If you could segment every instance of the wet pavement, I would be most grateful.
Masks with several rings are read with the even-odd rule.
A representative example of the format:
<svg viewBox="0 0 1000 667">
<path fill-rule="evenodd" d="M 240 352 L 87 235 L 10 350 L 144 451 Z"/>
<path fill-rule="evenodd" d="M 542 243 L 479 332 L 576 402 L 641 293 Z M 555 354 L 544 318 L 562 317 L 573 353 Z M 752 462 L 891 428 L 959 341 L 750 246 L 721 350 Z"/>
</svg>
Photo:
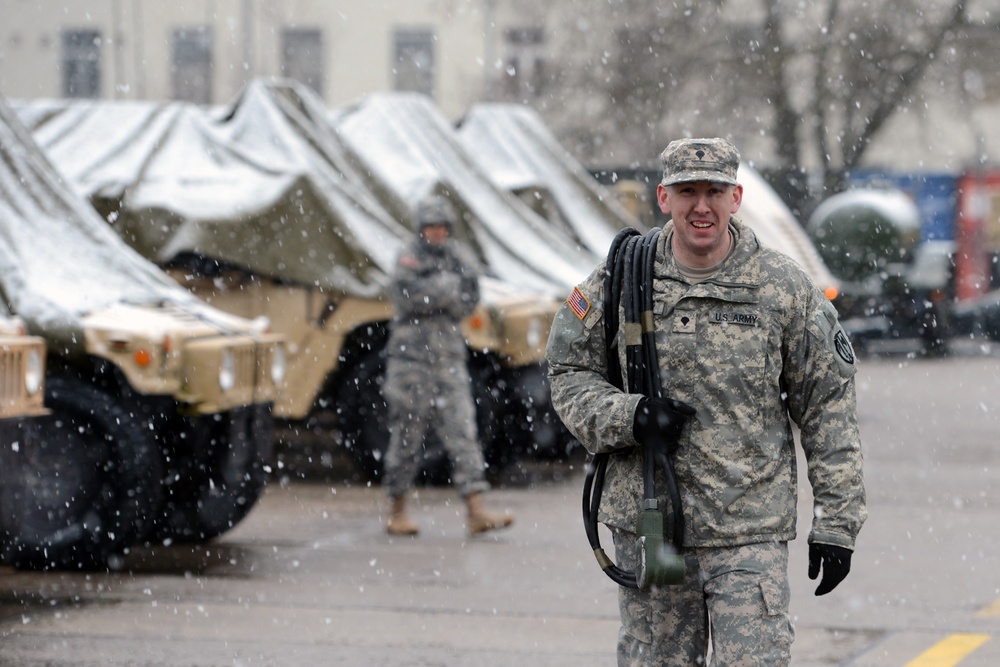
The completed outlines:
<svg viewBox="0 0 1000 667">
<path fill-rule="evenodd" d="M 417 538 L 391 538 L 384 533 L 385 501 L 380 491 L 339 472 L 336 456 L 319 475 L 304 476 L 287 465 L 242 525 L 208 545 L 141 548 L 128 555 L 123 571 L 102 574 L 21 572 L 0 568 L 0 665 L 55 666 L 114 665 L 462 665 L 490 667 L 511 665 L 588 666 L 613 665 L 618 622 L 615 585 L 600 572 L 586 540 L 580 515 L 583 460 L 532 464 L 510 473 L 486 499 L 491 509 L 508 510 L 518 519 L 510 530 L 471 539 L 464 534 L 464 508 L 449 488 L 421 488 L 412 510 L 423 531 Z M 799 538 L 791 546 L 792 607 L 797 634 L 792 663 L 802 667 L 944 665 L 979 667 L 1000 665 L 1000 533 L 996 519 L 1000 505 L 1000 357 L 972 351 L 943 361 L 895 356 L 864 360 L 858 384 L 870 514 L 858 543 L 852 575 L 831 595 L 816 599 L 805 573 L 810 498 L 803 475 Z"/>
</svg>

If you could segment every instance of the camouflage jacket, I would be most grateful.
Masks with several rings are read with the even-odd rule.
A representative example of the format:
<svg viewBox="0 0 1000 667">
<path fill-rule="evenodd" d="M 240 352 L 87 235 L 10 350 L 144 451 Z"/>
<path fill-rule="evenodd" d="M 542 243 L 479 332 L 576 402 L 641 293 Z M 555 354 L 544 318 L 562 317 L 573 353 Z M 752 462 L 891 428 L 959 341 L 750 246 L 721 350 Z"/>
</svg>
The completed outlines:
<svg viewBox="0 0 1000 667">
<path fill-rule="evenodd" d="M 681 492 L 685 523 L 685 546 L 731 546 L 770 540 L 791 540 L 796 532 L 797 477 L 793 422 L 798 428 L 816 504 L 809 540 L 851 548 L 866 516 L 855 393 L 856 360 L 832 305 L 791 258 L 761 245 L 752 230 L 731 219 L 739 240 L 733 254 L 713 278 L 693 286 L 677 271 L 669 248 L 670 222 L 659 237 L 654 279 L 654 312 L 658 359 L 664 394 L 695 406 L 698 414 L 685 426 L 674 461 Z M 547 346 L 554 406 L 570 431 L 593 453 L 611 452 L 599 519 L 612 526 L 634 531 L 643 493 L 641 449 L 633 436 L 633 417 L 640 395 L 624 393 L 608 382 L 602 311 L 604 272 L 603 263 L 577 289 L 558 313 Z M 660 470 L 656 471 L 660 507 L 669 508 Z M 623 343 L 619 345 L 622 369 L 626 368 Z"/>
<path fill-rule="evenodd" d="M 394 313 L 388 349 L 391 358 L 431 363 L 439 359 L 463 357 L 467 354 L 465 338 L 461 330 L 461 321 L 472 312 L 479 300 L 479 273 L 475 261 L 453 238 L 438 246 L 431 245 L 418 236 L 406 245 L 398 257 L 390 289 Z"/>
</svg>

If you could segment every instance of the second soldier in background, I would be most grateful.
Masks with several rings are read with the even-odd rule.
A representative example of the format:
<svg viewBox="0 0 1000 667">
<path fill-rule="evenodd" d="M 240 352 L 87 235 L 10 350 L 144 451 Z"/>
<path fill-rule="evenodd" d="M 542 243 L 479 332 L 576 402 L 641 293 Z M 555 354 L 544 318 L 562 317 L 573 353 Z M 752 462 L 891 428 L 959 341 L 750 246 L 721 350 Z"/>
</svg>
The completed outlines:
<svg viewBox="0 0 1000 667">
<path fill-rule="evenodd" d="M 389 409 L 391 439 L 385 462 L 384 487 L 391 501 L 387 530 L 390 535 L 417 535 L 418 527 L 406 513 L 406 498 L 419 472 L 425 437 L 433 428 L 451 460 L 452 483 L 467 505 L 467 525 L 470 535 L 510 526 L 513 517 L 488 513 L 482 506 L 482 492 L 489 490 L 482 451 L 478 441 L 476 415 L 467 363 L 467 345 L 461 329 L 462 320 L 472 313 L 479 300 L 479 272 L 474 258 L 450 236 L 457 216 L 446 198 L 435 195 L 422 202 L 417 210 L 418 235 L 405 246 L 398 259 L 390 292 L 395 311 L 389 340 L 386 382 L 383 390 Z"/>
</svg>

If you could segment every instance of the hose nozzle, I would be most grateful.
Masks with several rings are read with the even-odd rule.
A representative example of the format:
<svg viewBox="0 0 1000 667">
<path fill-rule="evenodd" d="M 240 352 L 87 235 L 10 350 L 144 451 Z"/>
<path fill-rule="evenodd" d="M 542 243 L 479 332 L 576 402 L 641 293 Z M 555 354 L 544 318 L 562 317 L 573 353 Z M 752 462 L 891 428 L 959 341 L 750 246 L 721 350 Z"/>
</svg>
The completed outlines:
<svg viewBox="0 0 1000 667">
<path fill-rule="evenodd" d="M 636 579 L 639 589 L 645 591 L 662 586 L 682 583 L 685 575 L 685 558 L 664 541 L 663 522 L 663 512 L 648 509 L 641 512 L 638 521 L 637 531 L 638 537 Z"/>
</svg>

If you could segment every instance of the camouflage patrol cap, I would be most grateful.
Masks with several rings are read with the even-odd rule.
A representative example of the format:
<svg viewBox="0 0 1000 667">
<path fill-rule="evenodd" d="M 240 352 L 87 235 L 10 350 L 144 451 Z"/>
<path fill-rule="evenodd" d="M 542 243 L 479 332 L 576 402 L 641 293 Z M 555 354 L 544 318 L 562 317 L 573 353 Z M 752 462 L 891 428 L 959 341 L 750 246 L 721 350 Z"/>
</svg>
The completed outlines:
<svg viewBox="0 0 1000 667">
<path fill-rule="evenodd" d="M 726 140 L 719 138 L 701 138 L 697 139 L 683 139 L 672 141 L 660 155 L 663 168 L 662 184 L 666 186 L 678 183 L 698 181 L 709 181 L 737 185 L 736 175 L 740 160 L 738 149 Z"/>
<path fill-rule="evenodd" d="M 419 227 L 430 225 L 442 224 L 452 228 L 457 218 L 455 210 L 451 203 L 445 197 L 438 195 L 430 195 L 419 204 L 416 213 L 416 219 Z"/>
</svg>

